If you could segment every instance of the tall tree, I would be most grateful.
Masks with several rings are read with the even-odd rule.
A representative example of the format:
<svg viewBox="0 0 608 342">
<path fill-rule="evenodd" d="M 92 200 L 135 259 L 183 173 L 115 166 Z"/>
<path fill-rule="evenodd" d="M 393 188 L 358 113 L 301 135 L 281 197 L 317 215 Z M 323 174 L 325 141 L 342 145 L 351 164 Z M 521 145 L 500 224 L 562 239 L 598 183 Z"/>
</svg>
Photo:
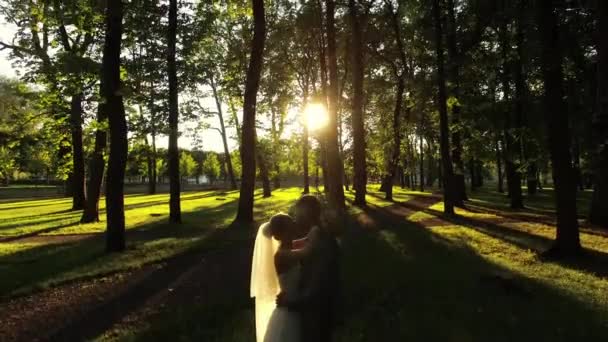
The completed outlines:
<svg viewBox="0 0 608 342">
<path fill-rule="evenodd" d="M 363 102 L 364 94 L 363 85 L 365 69 L 363 61 L 363 47 L 361 22 L 359 16 L 358 5 L 356 0 L 349 0 L 349 13 L 352 36 L 352 51 L 351 55 L 353 96 L 352 101 L 352 113 L 353 151 L 353 167 L 354 171 L 353 186 L 355 193 L 354 205 L 366 205 L 366 185 L 367 181 L 366 166 L 366 150 L 364 121 Z"/>
<path fill-rule="evenodd" d="M 178 133 L 179 106 L 178 103 L 178 86 L 176 62 L 177 19 L 177 0 L 170 0 L 169 5 L 169 20 L 167 42 L 168 40 L 168 53 L 167 58 L 169 86 L 169 135 L 168 158 L 168 165 L 170 185 L 170 197 L 169 204 L 170 208 L 169 221 L 175 223 L 181 223 L 180 181 L 179 166 Z"/>
<path fill-rule="evenodd" d="M 242 166 L 241 186 L 236 220 L 243 222 L 253 222 L 253 200 L 255 186 L 256 150 L 256 140 L 255 123 L 257 96 L 262 68 L 266 29 L 264 5 L 264 0 L 252 0 L 254 26 L 253 30 L 254 34 L 251 43 L 251 51 L 249 65 L 247 73 L 243 109 L 243 117 L 241 139 L 241 150 L 240 150 Z"/>
<path fill-rule="evenodd" d="M 507 181 L 507 185 L 511 208 L 518 209 L 523 207 L 523 201 L 521 187 L 521 175 L 518 171 L 519 166 L 516 162 L 517 143 L 514 137 L 514 132 L 518 127 L 513 125 L 513 117 L 511 107 L 507 105 L 504 111 L 504 146 L 505 170 Z M 503 6 L 502 21 L 499 31 L 499 37 L 501 49 L 502 65 L 501 78 L 503 93 L 503 99 L 506 104 L 510 104 L 511 98 L 510 65 L 510 57 L 509 53 L 511 44 L 509 37 L 507 8 Z M 520 87 L 517 91 L 515 102 L 515 109 L 518 115 L 520 115 L 519 110 L 523 111 L 523 107 L 520 107 L 521 101 L 523 101 L 522 86 L 523 79 L 517 81 Z"/>
<path fill-rule="evenodd" d="M 101 186 L 103 181 L 103 177 L 105 165 L 104 154 L 106 149 L 107 139 L 107 113 L 106 104 L 104 100 L 105 93 L 104 84 L 104 75 L 101 73 L 101 81 L 99 86 L 100 100 L 98 104 L 96 121 L 98 126 L 95 135 L 95 142 L 93 154 L 89 162 L 89 171 L 90 175 L 87 190 L 87 202 L 81 218 L 81 223 L 99 222 L 99 200 L 101 193 Z"/>
<path fill-rule="evenodd" d="M 452 123 L 453 129 L 451 130 L 452 146 L 452 159 L 454 166 L 454 179 L 453 183 L 455 200 L 460 205 L 462 205 L 462 201 L 467 199 L 464 172 L 464 164 L 462 158 L 463 149 L 461 135 L 461 105 L 460 76 L 460 62 L 461 64 L 460 52 L 457 46 L 457 27 L 454 0 L 447 0 L 447 11 L 448 15 L 447 26 L 447 44 L 449 60 L 449 71 L 451 87 L 451 94 L 455 100 L 452 106 Z"/>
<path fill-rule="evenodd" d="M 450 152 L 449 129 L 447 119 L 447 102 L 445 69 L 442 25 L 441 14 L 441 5 L 440 0 L 433 0 L 433 4 L 432 8 L 435 36 L 435 44 L 437 76 L 436 75 L 438 91 L 437 102 L 439 111 L 440 127 L 440 144 L 442 168 L 444 206 L 444 212 L 449 215 L 454 215 L 453 180 L 453 169 Z"/>
<path fill-rule="evenodd" d="M 327 157 L 327 171 L 329 190 L 329 202 L 336 210 L 342 210 L 345 204 L 344 200 L 343 175 L 343 166 L 339 152 L 337 119 L 338 113 L 338 78 L 337 67 L 336 44 L 335 19 L 335 2 L 332 0 L 325 0 L 326 10 L 327 59 L 328 63 L 329 78 L 328 97 L 328 121 L 326 131 L 327 137 L 326 141 Z"/>
<path fill-rule="evenodd" d="M 106 251 L 121 251 L 125 249 L 124 182 L 128 150 L 127 129 L 123 99 L 121 94 L 120 61 L 122 31 L 123 5 L 121 0 L 108 0 L 106 6 L 106 32 L 102 63 L 102 73 L 104 88 L 104 98 L 108 114 L 110 141 L 110 148 L 108 166 L 106 192 L 107 225 L 106 236 Z"/>
<path fill-rule="evenodd" d="M 237 190 L 237 185 L 236 180 L 231 159 L 229 158 L 230 152 L 228 146 L 228 140 L 226 128 L 225 126 L 224 115 L 222 107 L 222 102 L 213 75 L 210 75 L 209 82 L 213 92 L 213 96 L 216 104 L 218 118 L 220 125 L 219 131 L 221 136 L 223 145 L 226 162 L 227 170 L 230 181 L 230 185 L 232 190 Z"/>
<path fill-rule="evenodd" d="M 576 185 L 570 150 L 570 135 L 568 113 L 568 108 L 564 102 L 563 78 L 562 65 L 563 60 L 559 42 L 559 28 L 554 6 L 552 0 L 538 0 L 537 5 L 537 13 L 540 31 L 541 61 L 542 76 L 544 85 L 543 109 L 547 125 L 549 149 L 551 158 L 555 192 L 557 223 L 557 228 L 555 244 L 548 253 L 558 255 L 577 254 L 581 248 L 580 244 L 576 205 Z"/>
<path fill-rule="evenodd" d="M 597 44 L 598 57 L 597 72 L 597 106 L 593 124 L 598 150 L 596 154 L 595 182 L 589 217 L 590 222 L 597 224 L 603 227 L 608 227 L 608 121 L 608 42 L 606 38 L 608 35 L 608 2 L 604 1 L 598 1 L 598 22 L 599 26 Z"/>
</svg>

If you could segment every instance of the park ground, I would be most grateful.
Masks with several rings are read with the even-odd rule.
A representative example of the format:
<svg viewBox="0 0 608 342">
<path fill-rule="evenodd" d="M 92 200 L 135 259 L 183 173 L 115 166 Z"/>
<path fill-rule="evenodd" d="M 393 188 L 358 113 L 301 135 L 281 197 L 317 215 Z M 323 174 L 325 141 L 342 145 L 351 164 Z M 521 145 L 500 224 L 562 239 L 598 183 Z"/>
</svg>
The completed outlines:
<svg viewBox="0 0 608 342">
<path fill-rule="evenodd" d="M 456 218 L 443 217 L 441 197 L 433 193 L 395 189 L 394 202 L 384 201 L 376 186 L 370 186 L 367 208 L 348 206 L 348 214 L 341 223 L 342 267 L 342 313 L 336 341 L 599 341 L 608 337 L 608 233 L 585 223 L 584 216 L 591 192 L 578 193 L 584 256 L 563 260 L 544 260 L 539 253 L 548 248 L 555 234 L 552 192 L 549 188 L 528 199 L 525 211 L 509 211 L 506 197 L 487 188 L 471 193 L 466 209 L 458 209 Z M 239 193 L 216 190 L 182 193 L 183 225 L 168 225 L 168 195 L 129 194 L 125 197 L 128 249 L 122 254 L 104 254 L 103 231 L 105 227 L 104 200 L 100 201 L 102 223 L 78 224 L 80 212 L 70 210 L 71 199 L 57 197 L 23 198 L 15 188 L 15 199 L 0 199 L 0 341 L 58 340 L 139 341 L 254 341 L 253 302 L 248 296 L 250 263 L 255 227 L 231 226 Z M 277 211 L 287 211 L 300 194 L 299 188 L 276 189 L 269 199 L 256 192 L 255 216 L 258 224 Z M 346 193 L 349 204 L 354 194 Z"/>
</svg>

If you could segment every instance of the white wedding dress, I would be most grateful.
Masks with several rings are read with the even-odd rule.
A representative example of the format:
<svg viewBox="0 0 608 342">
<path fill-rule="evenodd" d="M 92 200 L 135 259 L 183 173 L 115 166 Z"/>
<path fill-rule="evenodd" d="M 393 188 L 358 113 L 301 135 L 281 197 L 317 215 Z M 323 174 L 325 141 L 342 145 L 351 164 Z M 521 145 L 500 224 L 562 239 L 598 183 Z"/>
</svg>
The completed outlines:
<svg viewBox="0 0 608 342">
<path fill-rule="evenodd" d="M 263 341 L 257 342 L 300 342 L 300 318 L 298 313 L 283 307 L 276 307 L 276 304 L 270 315 Z M 298 291 L 301 274 L 299 265 L 296 265 L 286 272 L 278 275 L 279 284 L 282 292 L 286 294 L 287 299 L 292 299 L 298 295 Z"/>
<path fill-rule="evenodd" d="M 268 229 L 268 224 L 264 223 L 259 229 L 256 237 L 252 262 L 252 268 L 250 290 L 251 297 L 255 299 L 255 310 L 256 342 L 300 342 L 300 319 L 298 313 L 289 311 L 285 308 L 277 308 L 276 303 L 277 294 L 284 292 L 288 298 L 293 298 L 298 295 L 299 286 L 301 275 L 300 266 L 297 265 L 278 276 L 274 263 L 274 257 L 279 248 L 279 242 L 273 239 Z"/>
</svg>

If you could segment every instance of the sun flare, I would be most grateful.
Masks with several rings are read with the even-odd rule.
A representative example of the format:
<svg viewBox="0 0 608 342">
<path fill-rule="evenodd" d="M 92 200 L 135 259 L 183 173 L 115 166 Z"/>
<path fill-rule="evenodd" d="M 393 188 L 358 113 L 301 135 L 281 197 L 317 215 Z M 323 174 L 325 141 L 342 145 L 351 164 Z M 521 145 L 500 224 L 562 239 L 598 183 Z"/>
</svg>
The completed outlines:
<svg viewBox="0 0 608 342">
<path fill-rule="evenodd" d="M 328 116 L 327 112 L 325 108 L 322 104 L 315 103 L 311 103 L 305 108 L 304 115 L 305 123 L 309 130 L 314 130 L 312 131 L 318 130 L 326 126 L 328 122 Z"/>
</svg>

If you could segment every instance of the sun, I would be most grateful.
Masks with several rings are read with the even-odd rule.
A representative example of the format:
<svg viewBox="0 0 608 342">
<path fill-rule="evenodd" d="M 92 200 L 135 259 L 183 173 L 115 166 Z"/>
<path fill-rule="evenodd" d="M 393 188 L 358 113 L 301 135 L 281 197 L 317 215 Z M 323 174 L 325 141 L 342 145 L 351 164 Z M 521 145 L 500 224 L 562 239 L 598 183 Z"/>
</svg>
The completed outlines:
<svg viewBox="0 0 608 342">
<path fill-rule="evenodd" d="M 322 104 L 316 103 L 312 103 L 307 105 L 304 111 L 304 117 L 306 126 L 307 125 L 308 129 L 313 131 L 318 130 L 326 126 L 328 122 L 328 116 L 327 112 L 325 108 Z"/>
</svg>

